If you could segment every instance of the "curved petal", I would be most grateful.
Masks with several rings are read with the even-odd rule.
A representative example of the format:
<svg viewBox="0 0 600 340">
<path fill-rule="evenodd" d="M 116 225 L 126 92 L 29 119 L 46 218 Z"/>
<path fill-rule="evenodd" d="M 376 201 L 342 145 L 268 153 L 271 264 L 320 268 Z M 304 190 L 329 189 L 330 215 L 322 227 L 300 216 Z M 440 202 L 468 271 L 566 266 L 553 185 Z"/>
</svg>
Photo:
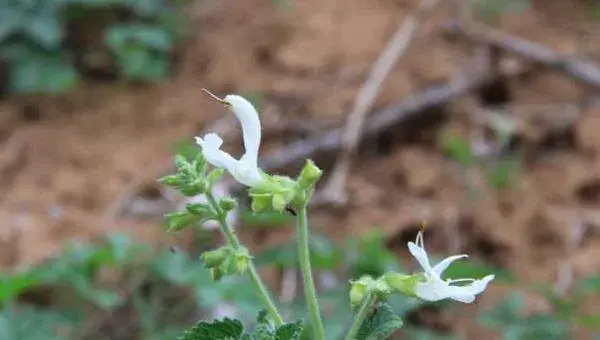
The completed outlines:
<svg viewBox="0 0 600 340">
<path fill-rule="evenodd" d="M 489 275 L 479 280 L 475 280 L 470 286 L 473 293 L 474 294 L 479 294 L 485 290 L 490 282 L 495 278 L 495 275 Z"/>
<path fill-rule="evenodd" d="M 433 270 L 429 262 L 428 256 L 424 249 L 412 242 L 408 242 L 408 247 L 409 251 L 414 258 L 415 256 L 415 258 L 426 273 L 431 273 L 436 274 Z"/>
<path fill-rule="evenodd" d="M 205 135 L 204 139 L 196 136 L 196 142 L 201 146 L 203 155 L 207 161 L 212 165 L 216 167 L 224 168 L 230 172 L 235 171 L 236 166 L 238 161 L 229 154 L 219 149 L 223 142 L 221 137 L 214 133 L 210 133 Z"/>
<path fill-rule="evenodd" d="M 457 260 L 468 257 L 468 255 L 464 254 L 460 255 L 456 255 L 448 257 L 441 261 L 433 267 L 433 271 L 437 273 L 438 277 L 442 275 L 443 271 L 445 271 L 451 263 Z"/>
<path fill-rule="evenodd" d="M 247 161 L 257 166 L 258 155 L 261 139 L 261 126 L 259 117 L 257 112 L 253 105 L 249 101 L 238 95 L 228 95 L 223 99 L 229 103 L 233 112 L 240 122 L 242 128 L 245 151 L 245 157 L 249 160 Z"/>
<path fill-rule="evenodd" d="M 263 179 L 261 173 L 257 167 L 253 164 L 248 162 L 242 156 L 242 160 L 238 161 L 234 170 L 230 171 L 233 177 L 239 182 L 247 186 L 252 187 L 260 183 Z"/>
</svg>

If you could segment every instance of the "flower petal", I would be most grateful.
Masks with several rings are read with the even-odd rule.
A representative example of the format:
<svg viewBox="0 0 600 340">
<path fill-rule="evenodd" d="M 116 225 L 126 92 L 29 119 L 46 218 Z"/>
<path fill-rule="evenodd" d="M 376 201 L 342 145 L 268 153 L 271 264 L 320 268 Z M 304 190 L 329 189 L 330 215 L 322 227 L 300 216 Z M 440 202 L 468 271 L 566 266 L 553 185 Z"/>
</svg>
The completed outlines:
<svg viewBox="0 0 600 340">
<path fill-rule="evenodd" d="M 238 95 L 228 95 L 223 99 L 231 105 L 231 109 L 240 122 L 242 128 L 245 151 L 245 155 L 250 162 L 257 166 L 258 155 L 261 139 L 261 126 L 259 117 L 257 112 L 253 105 L 249 101 Z"/>
<path fill-rule="evenodd" d="M 426 273 L 431 273 L 436 274 L 433 270 L 429 262 L 428 256 L 424 249 L 420 247 L 416 244 L 412 242 L 408 242 L 408 247 L 409 251 L 414 258 L 415 256 L 415 258 Z"/>
<path fill-rule="evenodd" d="M 456 255 L 448 257 L 441 261 L 433 267 L 433 271 L 437 273 L 438 277 L 442 275 L 443 271 L 445 271 L 451 263 L 457 260 L 468 257 L 468 255 L 464 254 L 460 254 L 462 255 Z"/>
<path fill-rule="evenodd" d="M 202 151 L 205 158 L 209 163 L 216 167 L 226 168 L 229 172 L 235 171 L 237 161 L 229 154 L 219 149 L 223 142 L 221 137 L 214 133 L 210 133 L 205 135 L 204 139 L 196 136 L 196 142 L 202 147 Z"/>
<path fill-rule="evenodd" d="M 475 280 L 470 286 L 473 293 L 474 294 L 479 294 L 485 290 L 490 282 L 495 278 L 495 275 L 489 275 L 479 280 Z"/>
</svg>

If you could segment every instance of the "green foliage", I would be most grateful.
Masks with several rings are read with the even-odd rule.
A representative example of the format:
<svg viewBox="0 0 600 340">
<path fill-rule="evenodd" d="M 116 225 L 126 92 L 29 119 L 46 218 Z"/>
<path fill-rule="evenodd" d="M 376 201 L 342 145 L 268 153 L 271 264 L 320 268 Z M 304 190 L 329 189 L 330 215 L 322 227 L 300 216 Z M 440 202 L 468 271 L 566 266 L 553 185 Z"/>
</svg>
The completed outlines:
<svg viewBox="0 0 600 340">
<path fill-rule="evenodd" d="M 402 270 L 397 256 L 386 247 L 385 240 L 385 236 L 382 229 L 375 229 L 360 238 L 351 239 L 345 248 L 346 260 L 349 265 L 349 276 L 358 278 L 364 275 L 368 275 L 374 277 L 378 277 L 389 271 L 394 271 L 398 272 Z"/>
<path fill-rule="evenodd" d="M 27 1 L 8 0 L 0 0 L 0 48 L 3 52 L 2 56 L 9 66 L 9 90 L 13 93 L 58 93 L 70 89 L 79 82 L 80 76 L 75 61 L 87 47 L 79 45 L 99 41 L 111 54 L 124 79 L 144 81 L 155 81 L 166 77 L 171 71 L 172 52 L 175 45 L 186 33 L 185 26 L 187 21 L 182 16 L 182 12 L 167 0 L 34 0 Z M 77 23 L 77 30 L 86 31 L 86 25 L 97 25 L 99 20 L 104 28 L 98 31 L 99 36 L 87 36 L 85 42 L 67 41 L 67 28 Z M 110 15 L 100 15 L 101 11 Z"/>
<path fill-rule="evenodd" d="M 483 19 L 489 22 L 496 22 L 503 14 L 511 12 L 521 12 L 532 7 L 531 0 L 506 0 L 502 1 L 490 0 L 470 0 L 470 5 Z"/>
<path fill-rule="evenodd" d="M 444 151 L 451 157 L 455 160 L 463 167 L 468 167 L 474 164 L 476 159 L 469 142 L 466 138 L 464 138 L 459 135 L 455 134 L 450 131 L 445 131 L 442 136 L 442 140 Z"/>
<path fill-rule="evenodd" d="M 386 339 L 394 333 L 394 332 L 402 327 L 403 323 L 400 317 L 395 314 L 391 306 L 384 303 L 380 303 L 375 307 L 374 312 L 367 317 L 360 328 L 356 338 L 358 340 L 377 340 Z"/>
<path fill-rule="evenodd" d="M 457 161 L 464 170 L 472 167 L 477 166 L 484 171 L 484 175 L 487 183 L 492 189 L 497 190 L 504 189 L 516 184 L 516 180 L 522 167 L 522 159 L 519 155 L 488 160 L 482 157 L 478 158 L 472 149 L 471 145 L 467 139 L 450 131 L 445 131 L 442 135 L 442 142 L 445 152 L 452 158 Z M 500 145 L 505 145 L 512 135 L 511 127 L 503 122 L 499 122 L 496 129 L 497 141 Z"/>
<path fill-rule="evenodd" d="M 80 322 L 78 315 L 74 313 L 61 312 L 56 310 L 35 308 L 27 305 L 5 308 L 0 313 L 0 339 L 7 340 L 37 340 L 41 339 L 54 340 L 66 339 L 78 326 Z"/>
<path fill-rule="evenodd" d="M 262 310 L 257 319 L 258 323 L 257 327 L 251 332 L 246 332 L 241 321 L 227 318 L 211 322 L 199 322 L 194 326 L 183 333 L 177 340 L 274 340 L 298 340 L 302 333 L 303 327 L 301 322 L 290 323 L 277 327 L 273 326 L 267 317 L 266 311 Z"/>
<path fill-rule="evenodd" d="M 172 49 L 174 44 L 173 37 L 165 30 L 161 28 L 144 24 L 121 24 L 109 28 L 105 34 L 105 41 L 117 58 L 122 72 L 130 79 L 135 80 L 158 80 L 167 76 L 170 71 L 170 57 L 169 53 Z"/>
<path fill-rule="evenodd" d="M 544 339 L 565 339 L 569 338 L 569 325 L 554 315 L 546 313 L 542 313 L 527 315 L 523 315 L 522 311 L 524 306 L 523 301 L 524 297 L 519 294 L 513 293 L 506 298 L 503 302 L 499 304 L 492 310 L 482 315 L 480 320 L 484 325 L 495 328 L 501 331 L 504 339 L 509 340 Z"/>
<path fill-rule="evenodd" d="M 316 234 L 312 234 L 309 242 L 311 261 L 314 269 L 319 270 L 332 270 L 338 268 L 343 258 L 342 250 L 338 247 L 329 239 L 322 235 Z M 262 265 L 276 265 L 285 268 L 297 268 L 297 248 L 295 244 L 284 244 L 282 245 L 273 247 L 263 252 L 257 256 L 257 264 Z"/>
</svg>

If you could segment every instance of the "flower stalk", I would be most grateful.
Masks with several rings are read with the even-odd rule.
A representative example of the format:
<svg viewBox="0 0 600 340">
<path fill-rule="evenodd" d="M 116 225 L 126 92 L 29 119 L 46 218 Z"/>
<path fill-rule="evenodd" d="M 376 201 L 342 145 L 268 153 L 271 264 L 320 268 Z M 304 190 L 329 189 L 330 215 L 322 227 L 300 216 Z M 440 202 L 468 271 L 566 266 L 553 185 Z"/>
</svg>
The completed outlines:
<svg viewBox="0 0 600 340">
<path fill-rule="evenodd" d="M 310 260 L 310 255 L 308 235 L 307 206 L 305 202 L 297 212 L 298 217 L 297 227 L 299 260 L 304 284 L 305 298 L 308 306 L 310 319 L 314 334 L 316 340 L 325 340 L 325 333 L 317 297 Z"/>
<path fill-rule="evenodd" d="M 284 324 L 284 320 L 279 312 L 268 291 L 261 279 L 259 275 L 253 260 L 249 257 L 247 265 L 248 266 L 247 270 L 253 285 L 267 311 L 277 326 L 280 326 Z M 241 244 L 235 232 L 227 222 L 226 214 L 220 206 L 210 191 L 206 195 L 209 205 L 217 212 L 218 220 L 223 234 L 224 234 L 232 248 L 237 251 L 241 248 Z"/>
<path fill-rule="evenodd" d="M 376 297 L 374 293 L 369 291 L 364 297 L 351 326 L 346 335 L 345 340 L 355 340 L 359 330 L 361 326 L 368 314 L 372 307 L 377 301 Z"/>
</svg>

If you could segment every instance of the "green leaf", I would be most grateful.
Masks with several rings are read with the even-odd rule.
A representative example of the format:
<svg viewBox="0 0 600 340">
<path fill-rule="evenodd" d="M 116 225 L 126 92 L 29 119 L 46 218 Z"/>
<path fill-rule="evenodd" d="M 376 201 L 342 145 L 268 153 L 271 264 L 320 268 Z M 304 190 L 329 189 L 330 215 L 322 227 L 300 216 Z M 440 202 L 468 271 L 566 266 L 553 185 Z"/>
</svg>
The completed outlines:
<svg viewBox="0 0 600 340">
<path fill-rule="evenodd" d="M 59 48 L 62 40 L 63 34 L 61 25 L 58 20 L 58 15 L 46 17 L 37 18 L 26 25 L 24 27 L 30 37 L 41 45 L 48 49 L 52 49 Z"/>
<path fill-rule="evenodd" d="M 79 81 L 79 76 L 73 64 L 61 52 L 49 52 L 43 51 L 36 47 L 23 45 L 12 45 L 6 47 L 6 57 L 9 63 L 11 69 L 9 83 L 11 92 L 18 93 L 60 93 L 74 86 Z"/>
<path fill-rule="evenodd" d="M 72 337 L 72 332 L 78 328 L 82 321 L 76 313 L 68 313 L 52 309 L 42 309 L 38 307 L 24 305 L 12 308 L 10 306 L 0 311 L 0 339 L 7 340 L 36 340 L 40 339 L 49 340 L 54 340 L 67 339 Z"/>
<path fill-rule="evenodd" d="M 110 48 L 115 51 L 119 51 L 131 45 L 140 45 L 149 50 L 153 50 L 163 52 L 169 52 L 173 47 L 173 42 L 169 33 L 159 27 L 149 25 L 137 24 L 123 24 L 110 27 L 105 34 L 105 41 Z"/>
<path fill-rule="evenodd" d="M 369 275 L 373 277 L 378 277 L 389 271 L 393 271 L 398 272 L 402 271 L 397 255 L 389 250 L 385 243 L 385 236 L 381 228 L 377 228 L 360 238 L 351 240 L 346 248 L 346 260 L 350 266 L 350 277 L 360 277 L 364 275 Z"/>
<path fill-rule="evenodd" d="M 299 322 L 285 324 L 276 329 L 274 340 L 296 340 L 300 339 L 303 329 L 303 324 L 300 320 Z"/>
<path fill-rule="evenodd" d="M 238 320 L 226 318 L 220 321 L 207 322 L 201 321 L 191 328 L 185 331 L 184 334 L 179 337 L 178 340 L 238 340 L 243 334 L 243 324 Z"/>
<path fill-rule="evenodd" d="M 366 318 L 360 328 L 356 338 L 358 340 L 384 340 L 391 336 L 394 332 L 402 327 L 403 323 L 399 316 L 396 315 L 390 305 L 383 303 L 379 303 L 372 314 Z"/>
<path fill-rule="evenodd" d="M 486 175 L 487 181 L 491 187 L 497 190 L 509 187 L 514 184 L 516 179 L 520 172 L 521 168 L 521 160 L 518 158 L 510 158 L 496 161 L 486 167 Z"/>
<path fill-rule="evenodd" d="M 459 135 L 453 133 L 447 130 L 442 136 L 442 140 L 443 146 L 446 152 L 462 166 L 465 167 L 472 165 L 475 161 L 475 157 L 471 148 L 469 141 L 465 138 Z"/>
</svg>

